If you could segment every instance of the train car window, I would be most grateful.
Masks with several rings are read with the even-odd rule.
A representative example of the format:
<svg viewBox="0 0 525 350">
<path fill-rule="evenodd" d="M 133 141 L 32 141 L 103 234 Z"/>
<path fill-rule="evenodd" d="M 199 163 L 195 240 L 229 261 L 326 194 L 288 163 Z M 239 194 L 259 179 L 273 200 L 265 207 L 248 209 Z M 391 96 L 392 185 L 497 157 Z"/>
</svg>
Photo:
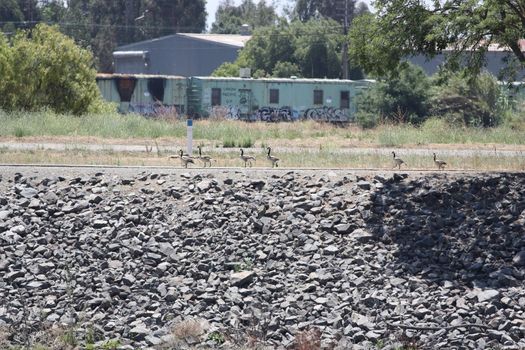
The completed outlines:
<svg viewBox="0 0 525 350">
<path fill-rule="evenodd" d="M 340 108 L 343 108 L 347 109 L 351 106 L 350 105 L 349 91 L 341 91 L 340 94 Z"/>
<path fill-rule="evenodd" d="M 313 94 L 314 100 L 314 105 L 322 105 L 323 103 L 323 90 L 314 90 L 314 96 Z"/>
<path fill-rule="evenodd" d="M 115 79 L 115 81 L 121 102 L 130 102 L 134 91 L 137 79 L 133 77 L 120 77 Z"/>
<path fill-rule="evenodd" d="M 149 78 L 147 84 L 148 90 L 154 101 L 163 102 L 164 100 L 164 96 L 166 81 L 166 79 L 162 78 Z"/>
<path fill-rule="evenodd" d="M 219 88 L 212 88 L 212 92 L 211 101 L 212 106 L 217 106 L 221 105 L 221 89 Z"/>
<path fill-rule="evenodd" d="M 278 104 L 279 102 L 279 89 L 270 89 L 269 99 L 269 103 L 272 104 Z"/>
</svg>

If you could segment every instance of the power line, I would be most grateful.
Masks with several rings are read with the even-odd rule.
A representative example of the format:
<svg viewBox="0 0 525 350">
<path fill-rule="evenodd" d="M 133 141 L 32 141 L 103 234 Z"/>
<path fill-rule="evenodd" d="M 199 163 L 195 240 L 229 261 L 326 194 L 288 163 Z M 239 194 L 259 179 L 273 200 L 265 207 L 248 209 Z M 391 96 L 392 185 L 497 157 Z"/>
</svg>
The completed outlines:
<svg viewBox="0 0 525 350">
<path fill-rule="evenodd" d="M 115 28 L 126 29 L 158 30 L 178 30 L 180 34 L 182 30 L 194 30 L 196 27 L 157 26 L 133 25 L 108 24 L 88 23 L 57 22 L 49 21 L 0 21 L 0 25 L 5 24 L 33 25 L 40 24 L 55 25 L 67 27 L 100 28 L 117 29 Z M 314 33 L 308 32 L 295 31 L 291 33 L 260 33 L 252 34 L 252 36 L 292 36 L 297 34 L 300 35 L 311 35 Z M 337 26 L 326 26 L 322 28 L 332 30 L 334 32 L 322 32 L 319 34 L 340 34 L 343 26 L 339 25 Z M 262 28 L 269 28 L 267 27 L 259 27 Z M 210 34 L 216 34 L 215 32 Z"/>
</svg>

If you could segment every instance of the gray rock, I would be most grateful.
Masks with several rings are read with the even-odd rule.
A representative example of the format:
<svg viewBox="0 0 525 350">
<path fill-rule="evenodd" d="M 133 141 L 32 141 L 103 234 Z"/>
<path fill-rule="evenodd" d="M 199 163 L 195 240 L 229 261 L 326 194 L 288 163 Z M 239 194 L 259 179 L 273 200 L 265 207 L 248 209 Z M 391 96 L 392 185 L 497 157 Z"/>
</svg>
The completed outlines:
<svg viewBox="0 0 525 350">
<path fill-rule="evenodd" d="M 354 230 L 351 232 L 350 237 L 360 242 L 365 243 L 370 241 L 374 239 L 375 238 L 373 234 L 368 231 L 364 229 L 359 228 Z"/>
<path fill-rule="evenodd" d="M 134 341 L 140 341 L 145 340 L 147 336 L 151 333 L 150 329 L 148 329 L 146 325 L 142 323 L 139 323 L 139 324 L 130 329 L 129 333 L 131 337 Z"/>
<path fill-rule="evenodd" d="M 132 275 L 128 273 L 123 276 L 122 281 L 125 285 L 130 286 L 132 286 L 136 281 L 135 277 Z"/>
<path fill-rule="evenodd" d="M 513 257 L 513 263 L 517 266 L 524 267 L 525 265 L 525 250 L 523 250 L 519 252 Z"/>
<path fill-rule="evenodd" d="M 42 200 L 48 204 L 55 204 L 58 202 L 59 198 L 56 193 L 49 191 L 44 194 Z"/>
<path fill-rule="evenodd" d="M 25 187 L 27 188 L 23 188 L 20 192 L 20 195 L 25 198 L 30 199 L 37 196 L 38 195 L 38 191 L 35 189 Z"/>
<path fill-rule="evenodd" d="M 11 214 L 12 212 L 8 210 L 4 210 L 0 211 L 0 220 L 4 220 L 8 218 Z"/>
<path fill-rule="evenodd" d="M 371 184 L 369 182 L 362 180 L 358 182 L 357 181 L 357 186 L 362 189 L 366 190 L 370 190 L 371 186 Z"/>
<path fill-rule="evenodd" d="M 98 228 L 102 228 L 108 226 L 108 221 L 104 220 L 97 219 L 99 220 L 94 220 L 92 224 L 93 228 L 100 229 Z"/>
<path fill-rule="evenodd" d="M 256 275 L 254 271 L 242 271 L 234 273 L 230 274 L 230 279 L 231 285 L 240 287 L 244 287 L 251 283 Z"/>
<path fill-rule="evenodd" d="M 326 255 L 334 255 L 338 253 L 339 252 L 339 248 L 337 246 L 333 245 L 326 246 L 323 250 Z"/>
<path fill-rule="evenodd" d="M 355 227 L 354 225 L 347 223 L 343 223 L 345 224 L 339 224 L 334 227 L 337 233 L 344 234 L 345 234 L 349 233 L 353 231 Z"/>
<path fill-rule="evenodd" d="M 481 290 L 476 292 L 476 296 L 478 300 L 478 302 L 482 302 L 490 300 L 495 298 L 499 296 L 500 294 L 500 292 L 496 290 L 492 289 L 488 289 L 490 290 Z"/>
</svg>

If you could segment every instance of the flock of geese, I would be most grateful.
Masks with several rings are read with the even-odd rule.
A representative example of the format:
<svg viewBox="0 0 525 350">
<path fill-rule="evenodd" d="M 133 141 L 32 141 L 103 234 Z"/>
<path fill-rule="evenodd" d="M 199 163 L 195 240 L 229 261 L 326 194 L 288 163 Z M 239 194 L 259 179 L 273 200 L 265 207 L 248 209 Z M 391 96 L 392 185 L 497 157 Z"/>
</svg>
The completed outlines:
<svg viewBox="0 0 525 350">
<path fill-rule="evenodd" d="M 194 164 L 196 159 L 202 162 L 204 167 L 211 167 L 212 161 L 217 161 L 208 155 L 203 155 L 202 152 L 201 146 L 198 146 L 198 156 L 196 157 L 191 156 L 184 153 L 182 149 L 179 150 L 179 155 L 172 155 L 168 158 L 181 158 L 181 163 L 186 169 L 189 163 Z M 241 147 L 240 152 L 240 158 L 243 162 L 245 167 L 249 166 L 252 167 L 253 163 L 251 162 L 256 162 L 256 158 L 257 157 L 245 154 L 243 149 Z M 280 159 L 272 155 L 271 154 L 271 147 L 267 147 L 267 160 L 271 162 L 272 167 L 278 167 L 278 163 Z"/>
<path fill-rule="evenodd" d="M 179 155 L 173 155 L 168 158 L 180 158 L 182 166 L 186 168 L 188 167 L 188 164 L 195 164 L 195 160 L 199 160 L 203 163 L 203 167 L 211 167 L 212 161 L 217 162 L 209 155 L 203 155 L 202 152 L 201 146 L 198 146 L 198 156 L 196 157 L 191 156 L 184 153 L 182 149 L 179 150 Z M 244 163 L 244 167 L 252 167 L 253 163 L 251 162 L 256 162 L 256 158 L 257 157 L 245 154 L 243 149 L 241 147 L 240 152 L 240 160 Z M 280 159 L 272 155 L 271 154 L 271 147 L 267 147 L 267 153 L 266 158 L 271 164 L 272 168 L 277 167 Z M 402 164 L 408 165 L 401 158 L 397 157 L 395 152 L 392 150 L 393 160 L 393 168 L 401 169 Z M 437 159 L 436 154 L 437 153 L 433 153 L 433 159 L 434 163 L 438 168 L 439 170 L 443 170 L 447 164 L 445 161 Z"/>
<path fill-rule="evenodd" d="M 436 154 L 437 153 L 433 153 L 433 159 L 434 163 L 438 168 L 440 170 L 444 170 L 444 169 L 447 164 L 445 161 L 437 159 Z M 399 167 L 397 168 L 400 169 L 402 164 L 406 164 L 401 158 L 397 157 L 395 152 L 393 150 L 392 152 L 394 165 L 393 168 Z"/>
</svg>

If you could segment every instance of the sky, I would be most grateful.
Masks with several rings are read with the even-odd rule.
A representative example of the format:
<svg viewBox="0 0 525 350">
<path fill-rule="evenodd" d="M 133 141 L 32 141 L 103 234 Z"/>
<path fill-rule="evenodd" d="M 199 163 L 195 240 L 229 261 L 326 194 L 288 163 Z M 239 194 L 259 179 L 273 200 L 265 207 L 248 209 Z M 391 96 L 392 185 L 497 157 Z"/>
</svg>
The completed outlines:
<svg viewBox="0 0 525 350">
<path fill-rule="evenodd" d="M 221 1 L 222 0 L 206 0 L 206 10 L 208 14 L 207 20 L 207 24 L 206 28 L 209 30 L 211 28 L 211 24 L 215 21 L 215 14 L 218 7 Z M 294 2 L 293 0 L 266 0 L 267 4 L 275 3 L 279 11 L 287 4 L 290 4 Z M 238 5 L 243 1 L 241 0 L 234 0 L 235 4 Z M 369 5 L 370 5 L 371 0 L 362 0 Z M 254 0 L 255 3 L 257 3 L 261 0 Z"/>
</svg>

